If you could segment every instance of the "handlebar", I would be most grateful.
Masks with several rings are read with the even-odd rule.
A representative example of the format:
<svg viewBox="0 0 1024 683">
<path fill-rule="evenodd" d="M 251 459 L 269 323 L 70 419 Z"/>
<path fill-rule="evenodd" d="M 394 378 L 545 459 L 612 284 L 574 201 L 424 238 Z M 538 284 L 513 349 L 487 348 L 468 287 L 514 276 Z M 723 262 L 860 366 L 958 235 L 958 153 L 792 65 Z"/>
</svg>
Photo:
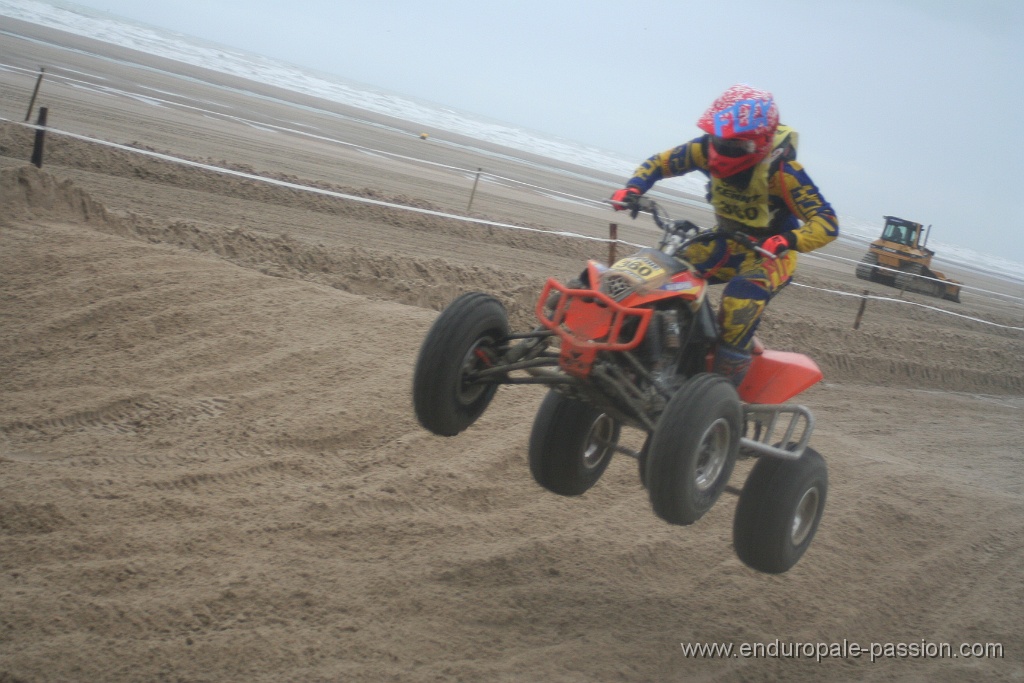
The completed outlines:
<svg viewBox="0 0 1024 683">
<path fill-rule="evenodd" d="M 680 241 L 673 249 L 677 251 L 695 242 L 703 241 L 722 234 L 772 260 L 778 259 L 777 255 L 761 247 L 758 241 L 746 233 L 739 230 L 728 230 L 721 227 L 715 229 L 703 228 L 685 219 L 676 220 L 670 219 L 666 211 L 654 200 L 645 196 L 636 196 L 625 202 L 606 200 L 611 205 L 630 210 L 630 218 L 635 218 L 639 212 L 649 213 L 654 221 L 665 233 L 661 244 L 662 248 L 674 241 Z"/>
</svg>

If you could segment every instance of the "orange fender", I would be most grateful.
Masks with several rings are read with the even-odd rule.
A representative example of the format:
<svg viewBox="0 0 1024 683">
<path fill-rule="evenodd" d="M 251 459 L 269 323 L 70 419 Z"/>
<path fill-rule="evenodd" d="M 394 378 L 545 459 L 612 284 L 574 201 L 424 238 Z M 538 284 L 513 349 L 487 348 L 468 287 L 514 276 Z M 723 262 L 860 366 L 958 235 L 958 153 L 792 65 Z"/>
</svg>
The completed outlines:
<svg viewBox="0 0 1024 683">
<path fill-rule="evenodd" d="M 740 398 L 747 403 L 770 404 L 781 404 L 801 393 L 821 380 L 823 375 L 816 363 L 807 356 L 797 353 L 755 349 L 750 367 L 738 391 Z"/>
</svg>

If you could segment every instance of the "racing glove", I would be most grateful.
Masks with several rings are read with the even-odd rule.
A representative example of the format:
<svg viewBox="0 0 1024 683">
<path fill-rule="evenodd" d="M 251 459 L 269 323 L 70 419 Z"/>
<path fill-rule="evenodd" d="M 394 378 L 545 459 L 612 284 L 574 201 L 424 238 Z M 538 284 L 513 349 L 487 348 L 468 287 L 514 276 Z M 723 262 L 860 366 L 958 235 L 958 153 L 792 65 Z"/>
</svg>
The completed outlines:
<svg viewBox="0 0 1024 683">
<path fill-rule="evenodd" d="M 760 246 L 773 254 L 778 255 L 787 250 L 793 249 L 796 243 L 795 235 L 791 232 L 785 232 L 768 238 L 763 241 Z"/>
<path fill-rule="evenodd" d="M 611 199 L 614 210 L 619 211 L 627 209 L 632 209 L 635 205 L 636 200 L 642 195 L 641 191 L 637 188 L 633 186 L 628 187 L 618 190 L 612 195 Z"/>
</svg>

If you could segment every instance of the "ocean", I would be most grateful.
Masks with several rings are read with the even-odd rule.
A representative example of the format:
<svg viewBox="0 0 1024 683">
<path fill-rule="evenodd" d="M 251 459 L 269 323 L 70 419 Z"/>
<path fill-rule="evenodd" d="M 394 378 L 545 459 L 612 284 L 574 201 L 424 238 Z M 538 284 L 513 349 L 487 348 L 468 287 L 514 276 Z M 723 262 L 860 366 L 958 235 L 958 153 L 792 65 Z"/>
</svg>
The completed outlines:
<svg viewBox="0 0 1024 683">
<path fill-rule="evenodd" d="M 135 22 L 71 3 L 36 0 L 0 0 L 0 15 L 38 24 L 171 59 L 397 118 L 427 127 L 432 127 L 528 153 L 628 178 L 641 160 L 627 158 L 591 145 L 545 134 L 434 103 L 348 80 L 340 76 L 319 72 L 159 28 Z M 936 269 L 942 271 L 942 264 L 1001 276 L 1024 284 L 1024 264 L 934 239 L 928 245 L 940 254 L 935 257 Z M 866 245 L 880 235 L 883 220 L 840 215 L 842 239 Z M 699 173 L 660 183 L 698 198 L 704 194 L 705 179 Z M 971 264 L 985 264 L 983 269 Z"/>
</svg>

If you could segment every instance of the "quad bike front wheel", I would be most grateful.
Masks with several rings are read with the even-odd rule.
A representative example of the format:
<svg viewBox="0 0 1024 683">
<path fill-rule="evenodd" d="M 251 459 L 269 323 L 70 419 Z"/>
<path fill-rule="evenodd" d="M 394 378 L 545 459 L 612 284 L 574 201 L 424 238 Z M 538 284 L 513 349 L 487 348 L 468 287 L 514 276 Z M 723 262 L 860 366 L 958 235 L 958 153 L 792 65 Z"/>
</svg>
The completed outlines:
<svg viewBox="0 0 1024 683">
<path fill-rule="evenodd" d="M 762 457 L 753 467 L 741 492 L 734 519 L 734 546 L 739 559 L 753 569 L 767 573 L 784 573 L 797 563 L 809 546 L 816 532 L 823 513 L 828 487 L 827 467 L 822 455 L 810 448 L 806 448 L 802 456 L 796 460 Z"/>
<path fill-rule="evenodd" d="M 551 390 L 542 402 L 534 422 L 529 445 L 529 461 L 531 473 L 538 484 L 559 495 L 574 496 L 583 494 L 596 483 L 610 463 L 620 434 L 620 426 L 617 421 L 593 406 L 555 392 Z"/>
<path fill-rule="evenodd" d="M 661 416 L 651 437 L 644 470 L 645 482 L 654 512 L 668 523 L 688 526 L 701 518 L 715 503 L 727 484 L 736 461 L 743 424 L 742 406 L 735 388 L 726 378 L 715 374 L 701 373 L 688 380 L 672 397 Z"/>
<path fill-rule="evenodd" d="M 507 340 L 509 329 L 507 314 L 501 303 L 490 295 L 473 292 L 458 297 L 437 318 L 424 340 L 415 366 L 413 384 L 413 400 L 416 416 L 422 426 L 437 435 L 454 436 L 470 426 L 487 408 L 498 387 L 496 383 L 473 382 L 466 378 L 472 373 L 490 367 L 498 358 L 500 345 Z"/>
</svg>

